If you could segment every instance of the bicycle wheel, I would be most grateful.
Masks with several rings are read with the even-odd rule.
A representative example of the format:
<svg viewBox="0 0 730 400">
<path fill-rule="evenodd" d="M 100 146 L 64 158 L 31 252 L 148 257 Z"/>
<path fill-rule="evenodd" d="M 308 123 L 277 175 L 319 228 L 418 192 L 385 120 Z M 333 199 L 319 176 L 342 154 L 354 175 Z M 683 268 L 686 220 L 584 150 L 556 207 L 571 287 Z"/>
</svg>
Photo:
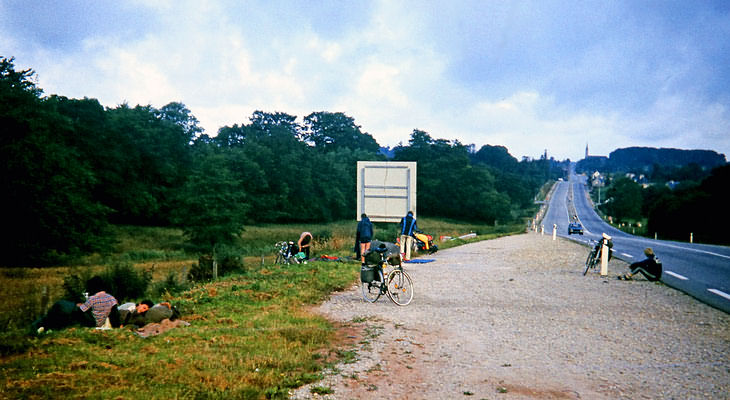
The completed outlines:
<svg viewBox="0 0 730 400">
<path fill-rule="evenodd" d="M 593 267 L 595 265 L 597 253 L 595 249 L 593 249 L 589 254 L 586 260 L 585 265 L 585 269 L 582 275 L 586 275 L 589 269 Z"/>
<path fill-rule="evenodd" d="M 275 264 L 279 264 L 283 262 L 283 258 L 281 254 L 282 253 L 278 253 L 275 260 Z"/>
<path fill-rule="evenodd" d="M 370 303 L 377 301 L 379 297 L 383 294 L 382 285 L 383 277 L 382 272 L 378 271 L 379 276 L 376 281 L 370 282 L 361 282 L 361 286 L 362 294 L 364 300 Z"/>
<path fill-rule="evenodd" d="M 387 280 L 387 295 L 396 305 L 403 306 L 407 305 L 411 302 L 414 293 L 414 289 L 412 281 L 409 275 L 404 270 L 396 269 L 389 273 Z"/>
</svg>

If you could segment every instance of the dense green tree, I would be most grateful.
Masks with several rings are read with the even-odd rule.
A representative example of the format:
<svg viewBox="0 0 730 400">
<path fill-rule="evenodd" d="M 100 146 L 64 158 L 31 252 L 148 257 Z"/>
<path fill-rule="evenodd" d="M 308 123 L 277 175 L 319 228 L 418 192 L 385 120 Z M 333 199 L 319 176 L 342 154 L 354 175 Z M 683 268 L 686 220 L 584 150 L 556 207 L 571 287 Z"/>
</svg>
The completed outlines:
<svg viewBox="0 0 730 400">
<path fill-rule="evenodd" d="M 395 148 L 396 161 L 418 161 L 418 195 L 419 213 L 429 215 L 488 222 L 499 220 L 510 220 L 509 198 L 496 190 L 494 177 L 486 166 L 472 166 L 469 157 L 468 147 L 458 142 L 432 138 L 426 131 L 414 130 L 409 141 L 409 146 L 399 146 Z"/>
<path fill-rule="evenodd" d="M 361 127 L 355 124 L 354 119 L 340 112 L 334 113 L 321 111 L 310 114 L 304 118 L 304 132 L 303 136 L 305 140 L 312 144 L 318 149 L 329 151 L 345 148 L 352 150 L 361 150 L 374 153 L 379 150 L 379 146 L 373 137 L 367 133 L 363 133 L 360 129 Z"/>
<path fill-rule="evenodd" d="M 620 221 L 631 219 L 634 220 L 641 218 L 641 211 L 643 202 L 642 195 L 642 190 L 641 186 L 629 178 L 622 177 L 613 181 L 607 190 L 606 196 L 608 200 L 603 207 L 605 212 Z"/>
<path fill-rule="evenodd" d="M 201 149 L 196 157 L 196 161 L 184 185 L 176 192 L 175 201 L 174 221 L 182 227 L 191 245 L 196 249 L 211 254 L 215 252 L 216 246 L 234 243 L 242 230 L 250 208 L 247 201 L 247 197 L 241 180 L 237 178 L 228 154 L 219 148 L 208 145 L 206 149 Z"/>
<path fill-rule="evenodd" d="M 114 209 L 113 220 L 120 223 L 147 224 L 165 223 L 169 218 L 170 192 L 184 183 L 190 161 L 189 132 L 185 132 L 182 126 L 160 118 L 159 112 L 150 106 L 137 106 L 133 108 L 123 104 L 107 111 L 109 122 L 105 133 L 109 139 L 107 148 L 98 150 L 104 153 L 106 166 L 102 178 L 103 190 L 100 196 L 104 203 Z"/>
<path fill-rule="evenodd" d="M 12 59 L 1 58 L 0 63 L 0 124 L 3 128 L 0 138 L 0 157 L 4 164 L 0 172 L 0 188 L 4 196 L 3 218 L 4 224 L 2 246 L 5 265 L 46 265 L 61 261 L 63 257 L 100 249 L 105 245 L 103 232 L 106 226 L 106 209 L 92 198 L 92 194 L 96 181 L 92 170 L 82 155 L 73 144 L 75 135 L 74 126 L 71 121 L 60 114 L 46 101 L 40 97 L 42 92 L 32 81 L 34 74 L 31 70 L 16 71 Z"/>
</svg>

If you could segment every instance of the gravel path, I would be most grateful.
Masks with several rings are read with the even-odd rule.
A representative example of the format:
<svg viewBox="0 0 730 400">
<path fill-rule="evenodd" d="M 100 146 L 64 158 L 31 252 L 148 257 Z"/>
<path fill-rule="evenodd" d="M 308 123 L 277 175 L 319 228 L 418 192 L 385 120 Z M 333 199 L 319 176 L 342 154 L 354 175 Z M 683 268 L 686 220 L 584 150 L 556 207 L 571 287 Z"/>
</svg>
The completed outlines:
<svg viewBox="0 0 730 400">
<path fill-rule="evenodd" d="M 589 249 L 570 241 L 531 233 L 491 240 L 440 251 L 432 256 L 434 263 L 405 265 L 415 284 L 415 298 L 409 306 L 397 307 L 385 297 L 373 304 L 362 302 L 358 286 L 335 294 L 316 310 L 340 324 L 351 344 L 343 350 L 355 352 L 355 359 L 327 372 L 324 380 L 291 392 L 292 398 L 352 399 L 386 397 L 390 399 L 643 399 L 730 399 L 730 316 L 669 287 L 643 280 L 619 281 L 614 277 L 627 271 L 626 264 L 614 259 L 609 264 L 609 276 L 603 279 L 596 273 L 582 276 L 582 265 Z M 331 394 L 313 394 L 311 388 L 330 388 Z"/>
</svg>

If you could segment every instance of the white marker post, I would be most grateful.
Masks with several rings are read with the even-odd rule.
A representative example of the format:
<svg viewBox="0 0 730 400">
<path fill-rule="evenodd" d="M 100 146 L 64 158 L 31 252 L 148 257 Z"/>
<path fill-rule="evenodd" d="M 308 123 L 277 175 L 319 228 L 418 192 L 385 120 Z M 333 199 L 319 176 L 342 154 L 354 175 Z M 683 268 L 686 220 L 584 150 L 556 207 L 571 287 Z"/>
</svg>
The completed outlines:
<svg viewBox="0 0 730 400">
<path fill-rule="evenodd" d="M 608 271 L 607 271 L 609 252 L 610 250 L 608 246 L 608 242 L 612 238 L 608 235 L 603 232 L 603 238 L 606 239 L 602 241 L 601 258 L 601 264 L 600 275 L 603 277 L 607 276 Z"/>
<path fill-rule="evenodd" d="M 556 240 L 557 230 L 557 225 L 555 224 L 553 225 L 552 240 L 554 241 Z"/>
</svg>

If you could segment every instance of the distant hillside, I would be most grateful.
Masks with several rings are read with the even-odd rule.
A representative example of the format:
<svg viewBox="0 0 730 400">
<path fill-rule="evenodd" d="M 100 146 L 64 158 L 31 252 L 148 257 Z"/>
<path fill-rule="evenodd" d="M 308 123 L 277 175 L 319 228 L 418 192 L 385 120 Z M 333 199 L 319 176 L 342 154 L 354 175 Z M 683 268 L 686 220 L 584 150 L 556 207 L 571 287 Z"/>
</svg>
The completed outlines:
<svg viewBox="0 0 730 400">
<path fill-rule="evenodd" d="M 663 167 L 680 167 L 695 164 L 704 170 L 709 170 L 727 163 L 725 155 L 711 150 L 688 150 L 665 148 L 631 147 L 614 150 L 608 157 L 589 157 L 578 162 L 577 171 L 601 170 L 607 172 L 628 172 L 651 171 L 655 165 Z"/>
</svg>

